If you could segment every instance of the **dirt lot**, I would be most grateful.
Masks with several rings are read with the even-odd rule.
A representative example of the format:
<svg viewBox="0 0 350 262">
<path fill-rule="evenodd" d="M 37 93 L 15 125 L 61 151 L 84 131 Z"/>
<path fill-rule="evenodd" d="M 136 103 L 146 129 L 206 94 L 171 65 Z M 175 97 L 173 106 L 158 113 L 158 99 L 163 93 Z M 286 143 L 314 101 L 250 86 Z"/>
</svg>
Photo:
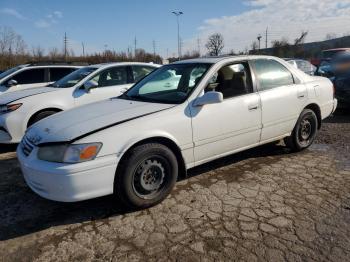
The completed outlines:
<svg viewBox="0 0 350 262">
<path fill-rule="evenodd" d="M 174 191 L 163 203 L 151 209 L 135 212 L 125 212 L 111 196 L 79 203 L 65 204 L 52 202 L 41 198 L 30 191 L 23 181 L 12 147 L 1 146 L 0 163 L 0 261 L 60 261 L 64 260 L 77 261 L 118 261 L 161 260 L 198 261 L 203 260 L 282 261 L 349 261 L 350 251 L 350 117 L 338 116 L 324 124 L 315 145 L 304 153 L 292 154 L 281 145 L 266 146 L 219 160 L 191 171 L 188 179 L 178 182 Z"/>
</svg>

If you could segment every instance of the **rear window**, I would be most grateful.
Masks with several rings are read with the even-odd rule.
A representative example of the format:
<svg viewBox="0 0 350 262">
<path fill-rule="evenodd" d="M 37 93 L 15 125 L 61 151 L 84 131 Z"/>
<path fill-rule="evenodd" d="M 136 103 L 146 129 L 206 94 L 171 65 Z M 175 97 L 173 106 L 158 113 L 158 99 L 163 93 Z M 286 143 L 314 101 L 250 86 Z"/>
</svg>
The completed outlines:
<svg viewBox="0 0 350 262">
<path fill-rule="evenodd" d="M 59 80 L 72 72 L 76 70 L 77 69 L 71 68 L 50 68 L 50 82 L 55 82 Z"/>
<path fill-rule="evenodd" d="M 40 68 L 38 69 L 30 69 L 20 72 L 12 77 L 12 79 L 16 80 L 18 84 L 28 84 L 41 83 L 45 82 L 45 69 Z"/>
<path fill-rule="evenodd" d="M 281 86 L 291 85 L 295 83 L 292 75 L 290 71 L 281 64 L 275 60 L 263 59 L 253 61 L 257 75 L 257 78 L 259 82 L 260 91 L 267 90 Z"/>
</svg>

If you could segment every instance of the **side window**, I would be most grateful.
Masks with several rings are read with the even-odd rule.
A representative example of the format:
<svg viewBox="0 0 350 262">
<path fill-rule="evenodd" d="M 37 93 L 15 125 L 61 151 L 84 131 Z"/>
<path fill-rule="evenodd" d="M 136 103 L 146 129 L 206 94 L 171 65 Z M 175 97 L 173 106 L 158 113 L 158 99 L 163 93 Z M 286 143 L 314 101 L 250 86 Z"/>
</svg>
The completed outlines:
<svg viewBox="0 0 350 262">
<path fill-rule="evenodd" d="M 41 69 L 43 68 L 39 69 L 29 69 L 21 72 L 13 76 L 12 79 L 16 80 L 18 83 L 19 84 L 28 84 L 41 83 L 45 82 L 45 69 Z"/>
<path fill-rule="evenodd" d="M 134 82 L 137 82 L 141 79 L 146 76 L 154 70 L 156 69 L 154 67 L 140 66 L 132 66 L 132 70 Z"/>
<path fill-rule="evenodd" d="M 126 67 L 118 66 L 120 67 L 115 67 L 107 69 L 99 73 L 90 80 L 92 80 L 96 81 L 98 83 L 98 87 L 105 87 L 119 85 L 123 85 L 128 83 L 127 71 L 127 67 Z"/>
<path fill-rule="evenodd" d="M 50 82 L 55 82 L 59 80 L 72 72 L 76 70 L 73 68 L 51 68 L 49 69 L 50 75 Z"/>
<path fill-rule="evenodd" d="M 292 75 L 290 71 L 277 61 L 273 60 L 264 59 L 261 59 L 253 61 L 256 71 L 258 80 L 260 85 L 260 91 L 266 90 L 281 86 L 290 85 L 294 84 L 294 80 Z"/>
<path fill-rule="evenodd" d="M 244 62 L 245 63 L 237 63 L 225 66 L 220 69 L 213 77 L 210 82 L 210 84 L 206 90 L 206 92 L 210 91 L 214 91 L 221 92 L 223 95 L 224 99 L 242 95 L 248 94 L 253 92 L 252 81 L 248 63 Z"/>
</svg>

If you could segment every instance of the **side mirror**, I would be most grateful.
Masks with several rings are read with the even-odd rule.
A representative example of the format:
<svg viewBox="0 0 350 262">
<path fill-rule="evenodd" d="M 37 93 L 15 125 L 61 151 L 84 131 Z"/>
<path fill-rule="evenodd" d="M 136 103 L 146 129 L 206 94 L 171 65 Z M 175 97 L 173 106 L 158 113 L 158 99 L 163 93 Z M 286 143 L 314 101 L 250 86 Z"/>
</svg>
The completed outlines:
<svg viewBox="0 0 350 262">
<path fill-rule="evenodd" d="M 16 80 L 12 79 L 13 80 L 9 80 L 6 85 L 8 87 L 16 86 L 18 83 Z"/>
<path fill-rule="evenodd" d="M 196 106 L 202 106 L 207 104 L 211 104 L 220 103 L 223 101 L 223 94 L 220 92 L 212 91 L 206 92 L 203 96 L 196 98 L 193 105 Z"/>
<path fill-rule="evenodd" d="M 96 81 L 90 80 L 84 83 L 84 88 L 88 94 L 89 92 L 90 94 L 91 89 L 97 88 L 98 87 L 98 83 Z"/>
</svg>

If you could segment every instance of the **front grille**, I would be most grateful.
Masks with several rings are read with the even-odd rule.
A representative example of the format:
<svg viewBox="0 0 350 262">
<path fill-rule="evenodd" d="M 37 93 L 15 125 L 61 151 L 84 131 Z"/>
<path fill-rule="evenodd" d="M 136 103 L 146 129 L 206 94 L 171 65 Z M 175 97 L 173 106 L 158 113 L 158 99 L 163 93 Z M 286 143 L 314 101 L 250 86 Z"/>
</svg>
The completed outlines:
<svg viewBox="0 0 350 262">
<path fill-rule="evenodd" d="M 23 155 L 29 156 L 31 152 L 32 152 L 34 148 L 34 144 L 26 137 L 28 136 L 24 136 L 23 140 L 22 138 L 21 146 L 22 152 L 25 154 Z"/>
</svg>

